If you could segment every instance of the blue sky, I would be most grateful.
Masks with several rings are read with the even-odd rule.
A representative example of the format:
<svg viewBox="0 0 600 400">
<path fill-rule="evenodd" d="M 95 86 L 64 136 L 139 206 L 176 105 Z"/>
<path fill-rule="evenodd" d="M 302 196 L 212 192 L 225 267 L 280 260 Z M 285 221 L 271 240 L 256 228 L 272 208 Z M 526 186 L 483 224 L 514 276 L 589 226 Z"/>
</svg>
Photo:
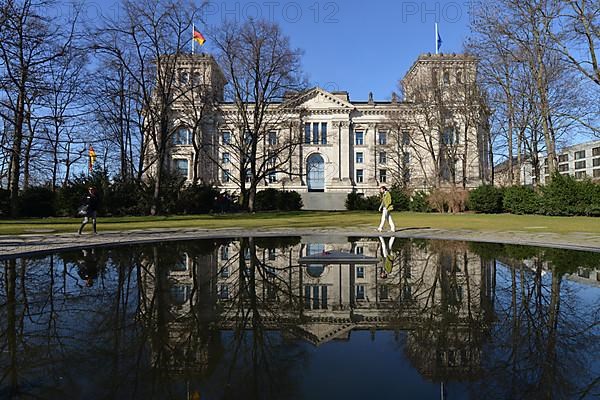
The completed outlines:
<svg viewBox="0 0 600 400">
<path fill-rule="evenodd" d="M 328 90 L 347 90 L 354 101 L 367 100 L 370 90 L 374 93 L 375 100 L 389 100 L 392 91 L 397 90 L 397 84 L 420 53 L 435 52 L 435 38 L 434 23 L 438 22 L 443 43 L 440 51 L 449 53 L 462 51 L 462 44 L 468 33 L 469 13 L 469 4 L 467 0 L 447 1 L 340 0 L 336 1 L 320 0 L 261 0 L 253 1 L 211 0 L 204 10 L 205 19 L 212 25 L 226 19 L 236 18 L 261 17 L 279 22 L 283 30 L 291 39 L 292 45 L 304 49 L 303 66 L 311 84 L 320 86 Z M 86 2 L 88 15 L 114 10 L 115 0 L 94 0 Z M 204 51 L 211 52 L 210 39 L 204 47 Z M 198 20 L 198 29 L 202 30 L 202 24 Z"/>
<path fill-rule="evenodd" d="M 218 1 L 210 3 L 205 13 L 209 22 L 214 23 L 226 18 L 243 18 L 260 16 L 278 21 L 286 34 L 290 36 L 293 46 L 304 49 L 303 66 L 311 84 L 330 90 L 348 90 L 353 100 L 367 100 L 369 91 L 373 91 L 375 100 L 385 100 L 391 98 L 391 92 L 397 88 L 397 83 L 420 53 L 435 52 L 435 22 L 438 22 L 443 43 L 441 48 L 443 52 L 461 52 L 463 41 L 468 33 L 469 9 L 467 2 L 370 0 L 326 1 L 303 0 L 299 1 L 267 1 L 252 2 Z M 210 43 L 206 43 L 206 50 L 210 51 Z"/>
</svg>

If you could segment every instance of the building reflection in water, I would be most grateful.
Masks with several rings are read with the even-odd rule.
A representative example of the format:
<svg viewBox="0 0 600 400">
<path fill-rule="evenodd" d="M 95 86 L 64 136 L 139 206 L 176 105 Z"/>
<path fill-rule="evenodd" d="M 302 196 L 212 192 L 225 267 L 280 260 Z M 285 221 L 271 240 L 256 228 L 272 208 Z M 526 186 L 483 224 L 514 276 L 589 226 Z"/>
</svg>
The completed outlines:
<svg viewBox="0 0 600 400">
<path fill-rule="evenodd" d="M 592 281 L 599 259 L 593 254 L 510 246 L 382 238 L 302 238 L 254 238 L 147 245 L 129 249 L 97 250 L 30 259 L 5 260 L 2 275 L 2 344 L 0 393 L 37 395 L 52 387 L 52 396 L 77 397 L 83 395 L 130 397 L 182 398 L 293 397 L 303 391 L 300 374 L 313 355 L 307 343 L 317 348 L 330 342 L 351 344 L 352 333 L 395 332 L 397 348 L 425 381 L 436 383 L 443 398 L 448 386 L 464 394 L 475 393 L 493 398 L 568 398 L 598 395 L 599 365 L 593 355 L 598 349 L 598 285 Z M 77 274 L 93 254 L 94 286 Z M 77 374 L 91 373 L 98 364 L 104 366 L 93 382 L 81 382 Z"/>
</svg>

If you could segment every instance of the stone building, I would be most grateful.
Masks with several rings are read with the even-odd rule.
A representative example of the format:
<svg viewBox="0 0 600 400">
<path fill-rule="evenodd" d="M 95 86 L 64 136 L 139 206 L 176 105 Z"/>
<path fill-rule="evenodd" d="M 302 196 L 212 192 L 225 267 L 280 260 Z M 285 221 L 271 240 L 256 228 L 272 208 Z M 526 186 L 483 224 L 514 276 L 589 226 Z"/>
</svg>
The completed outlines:
<svg viewBox="0 0 600 400">
<path fill-rule="evenodd" d="M 388 101 L 375 101 L 370 93 L 368 101 L 352 101 L 347 91 L 330 92 L 318 87 L 284 96 L 280 102 L 271 104 L 273 121 L 260 144 L 261 162 L 274 165 L 265 175 L 258 190 L 270 187 L 308 193 L 319 193 L 325 197 L 337 194 L 342 199 L 352 190 L 369 195 L 377 192 L 379 186 L 397 184 L 413 189 L 429 189 L 435 186 L 475 187 L 488 180 L 488 138 L 487 119 L 476 97 L 476 59 L 465 55 L 426 55 L 419 56 L 401 82 L 406 96 L 401 100 L 394 93 Z M 213 184 L 220 189 L 235 192 L 247 171 L 240 171 L 240 145 L 245 139 L 238 123 L 239 106 L 225 100 L 223 93 L 227 83 L 223 73 L 212 56 L 205 54 L 181 56 L 177 62 L 178 85 L 183 89 L 195 84 L 211 90 L 211 107 L 206 110 L 204 96 L 183 95 L 173 108 L 175 121 L 169 154 L 169 165 L 191 180 Z M 279 163 L 275 160 L 284 152 L 285 162 Z"/>
</svg>

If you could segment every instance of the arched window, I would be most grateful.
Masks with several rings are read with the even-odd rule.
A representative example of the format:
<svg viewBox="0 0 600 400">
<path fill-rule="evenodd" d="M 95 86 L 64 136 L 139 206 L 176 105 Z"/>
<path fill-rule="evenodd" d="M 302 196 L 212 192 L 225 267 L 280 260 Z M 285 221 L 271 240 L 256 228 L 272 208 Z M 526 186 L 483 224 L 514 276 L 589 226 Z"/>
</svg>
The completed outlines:
<svg viewBox="0 0 600 400">
<path fill-rule="evenodd" d="M 190 128 L 184 127 L 179 127 L 175 132 L 173 136 L 173 144 L 176 145 L 190 145 L 192 141 L 191 132 Z"/>
<path fill-rule="evenodd" d="M 189 72 L 185 70 L 180 70 L 179 77 L 180 84 L 184 85 L 189 83 Z"/>
<path fill-rule="evenodd" d="M 459 83 L 463 83 L 462 78 L 463 78 L 462 75 L 462 71 L 457 71 L 456 78 L 457 82 Z"/>
<path fill-rule="evenodd" d="M 445 84 L 449 84 L 450 82 L 450 75 L 448 71 L 444 71 L 443 74 L 443 83 Z"/>
</svg>

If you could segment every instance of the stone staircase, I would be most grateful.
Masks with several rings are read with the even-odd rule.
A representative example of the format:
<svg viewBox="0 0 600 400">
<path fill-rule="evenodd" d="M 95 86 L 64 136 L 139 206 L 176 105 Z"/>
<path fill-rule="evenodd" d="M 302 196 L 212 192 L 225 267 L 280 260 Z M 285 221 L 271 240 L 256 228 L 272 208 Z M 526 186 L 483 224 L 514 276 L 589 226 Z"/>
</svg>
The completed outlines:
<svg viewBox="0 0 600 400">
<path fill-rule="evenodd" d="M 345 202 L 347 197 L 347 193 L 331 192 L 300 192 L 303 203 L 303 210 L 307 210 L 318 211 L 316 210 L 326 211 L 345 210 Z"/>
</svg>

